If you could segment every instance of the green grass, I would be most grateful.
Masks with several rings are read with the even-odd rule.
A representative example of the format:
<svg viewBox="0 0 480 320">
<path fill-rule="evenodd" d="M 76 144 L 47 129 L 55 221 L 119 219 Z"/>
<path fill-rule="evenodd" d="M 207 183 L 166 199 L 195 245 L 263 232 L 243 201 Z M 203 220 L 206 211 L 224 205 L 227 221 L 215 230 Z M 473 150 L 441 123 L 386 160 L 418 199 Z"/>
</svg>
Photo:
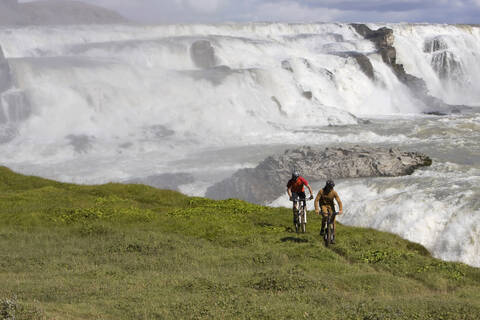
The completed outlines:
<svg viewBox="0 0 480 320">
<path fill-rule="evenodd" d="M 458 263 L 448 263 L 432 258 L 425 248 L 390 234 L 367 229 L 338 226 L 336 245 L 326 249 L 319 238 L 320 219 L 310 213 L 307 234 L 297 235 L 292 231 L 291 210 L 267 208 L 235 200 L 215 201 L 199 198 L 191 198 L 172 191 L 164 191 L 140 185 L 79 186 L 19 175 L 0 167 L 0 319 L 88 319 L 382 319 L 480 319 L 480 270 Z"/>
</svg>

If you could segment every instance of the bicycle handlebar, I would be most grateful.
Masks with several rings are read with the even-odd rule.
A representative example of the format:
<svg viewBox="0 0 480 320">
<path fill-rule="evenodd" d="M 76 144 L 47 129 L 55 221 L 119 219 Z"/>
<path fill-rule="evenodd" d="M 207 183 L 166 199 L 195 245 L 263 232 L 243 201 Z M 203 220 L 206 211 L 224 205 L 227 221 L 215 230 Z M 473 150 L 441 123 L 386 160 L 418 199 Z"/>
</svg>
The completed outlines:
<svg viewBox="0 0 480 320">
<path fill-rule="evenodd" d="M 303 199 L 299 198 L 292 198 L 289 200 L 293 202 L 298 201 L 310 201 L 314 199 L 314 198 L 307 197 Z"/>
</svg>

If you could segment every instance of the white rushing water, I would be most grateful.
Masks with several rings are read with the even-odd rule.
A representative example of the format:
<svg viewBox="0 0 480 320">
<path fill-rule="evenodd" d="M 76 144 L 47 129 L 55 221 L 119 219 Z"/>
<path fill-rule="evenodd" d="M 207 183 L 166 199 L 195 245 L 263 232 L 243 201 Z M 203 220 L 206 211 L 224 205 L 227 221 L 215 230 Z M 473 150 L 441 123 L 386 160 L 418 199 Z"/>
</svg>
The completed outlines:
<svg viewBox="0 0 480 320">
<path fill-rule="evenodd" d="M 403 64 L 407 72 L 424 80 L 431 95 L 450 104 L 472 106 L 473 113 L 436 117 L 422 115 L 432 107 L 418 100 L 382 60 L 373 43 L 364 39 L 348 24 L 257 24 L 131 26 L 133 25 L 0 28 L 0 45 L 7 60 L 0 62 L 0 163 L 24 173 L 79 183 L 102 183 L 166 173 L 188 172 L 193 178 L 179 186 L 184 193 L 202 196 L 208 186 L 242 168 L 255 166 L 268 155 L 299 144 L 327 146 L 359 144 L 385 146 L 425 152 L 433 158 L 434 165 L 409 177 L 393 178 L 359 179 L 340 182 L 337 188 L 345 203 L 346 211 L 342 223 L 386 230 L 423 244 L 437 257 L 480 266 L 480 142 L 480 89 L 480 28 L 467 26 L 388 24 L 394 31 L 397 62 Z M 375 79 L 369 79 L 351 53 L 366 55 L 372 63 Z M 289 205 L 283 197 L 276 204 Z M 369 25 L 373 30 L 384 25 Z M 5 64 L 11 72 L 5 76 Z"/>
</svg>

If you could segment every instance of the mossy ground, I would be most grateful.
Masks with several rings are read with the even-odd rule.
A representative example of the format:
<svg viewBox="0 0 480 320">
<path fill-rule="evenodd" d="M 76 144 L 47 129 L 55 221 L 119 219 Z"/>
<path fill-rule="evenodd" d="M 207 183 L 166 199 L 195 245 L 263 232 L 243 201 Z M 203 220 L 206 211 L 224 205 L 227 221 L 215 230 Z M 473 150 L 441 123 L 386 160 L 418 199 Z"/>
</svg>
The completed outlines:
<svg viewBox="0 0 480 320">
<path fill-rule="evenodd" d="M 448 263 L 432 258 L 423 247 L 387 233 L 338 225 L 337 245 L 325 248 L 319 237 L 320 219 L 311 214 L 306 235 L 293 233 L 291 210 L 260 207 L 236 200 L 216 201 L 188 197 L 172 191 L 164 191 L 140 185 L 79 186 L 19 175 L 0 167 L 0 319 L 14 316 L 18 319 L 339 319 L 480 319 L 480 270 L 458 263 Z"/>
</svg>

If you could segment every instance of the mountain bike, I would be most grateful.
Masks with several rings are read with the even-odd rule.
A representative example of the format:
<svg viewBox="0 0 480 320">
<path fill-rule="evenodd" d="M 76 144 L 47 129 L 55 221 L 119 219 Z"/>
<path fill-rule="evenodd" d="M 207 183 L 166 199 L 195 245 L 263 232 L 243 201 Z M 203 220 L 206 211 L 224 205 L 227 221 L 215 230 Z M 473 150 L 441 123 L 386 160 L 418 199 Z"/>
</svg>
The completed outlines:
<svg viewBox="0 0 480 320">
<path fill-rule="evenodd" d="M 323 236 L 324 238 L 325 246 L 328 247 L 333 241 L 335 237 L 334 221 L 335 217 L 337 214 L 337 212 L 328 212 L 327 219 L 327 226 Z"/>
<path fill-rule="evenodd" d="M 303 232 L 301 233 L 306 233 L 307 213 L 306 202 L 312 200 L 311 198 L 300 199 L 297 194 L 296 196 L 294 196 L 292 200 L 294 208 L 294 221 L 293 221 L 296 233 Z"/>
</svg>

